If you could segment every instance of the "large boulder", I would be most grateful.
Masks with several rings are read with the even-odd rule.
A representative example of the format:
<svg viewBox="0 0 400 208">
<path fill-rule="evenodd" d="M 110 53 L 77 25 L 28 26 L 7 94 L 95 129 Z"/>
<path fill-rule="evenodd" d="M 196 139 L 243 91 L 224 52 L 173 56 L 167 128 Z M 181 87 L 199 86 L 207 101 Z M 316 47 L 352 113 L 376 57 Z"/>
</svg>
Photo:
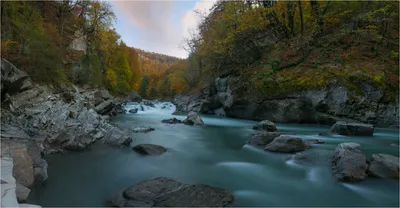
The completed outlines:
<svg viewBox="0 0 400 208">
<path fill-rule="evenodd" d="M 110 206 L 128 207 L 153 207 L 222 207 L 231 205 L 234 199 L 233 195 L 225 190 L 219 188 L 201 184 L 192 185 L 184 184 L 168 178 L 161 177 L 144 181 L 129 187 L 121 193 L 116 194 L 107 200 L 107 201 Z"/>
<path fill-rule="evenodd" d="M 253 126 L 253 129 L 258 130 L 263 130 L 273 132 L 273 131 L 277 131 L 277 129 L 274 123 L 268 120 L 264 120 L 260 122 L 257 125 Z"/>
<path fill-rule="evenodd" d="M 372 136 L 374 131 L 374 129 L 373 125 L 358 123 L 342 121 L 338 121 L 332 126 L 331 131 L 334 133 L 342 135 L 357 136 Z"/>
<path fill-rule="evenodd" d="M 142 98 L 136 91 L 132 90 L 133 91 L 129 91 L 128 94 L 127 92 L 123 98 L 124 101 L 138 102 L 142 101 Z"/>
<path fill-rule="evenodd" d="M 264 147 L 268 144 L 272 142 L 275 138 L 280 136 L 282 134 L 275 132 L 260 131 L 250 136 L 248 140 L 247 139 L 247 143 L 253 146 L 260 147 Z"/>
<path fill-rule="evenodd" d="M 367 162 L 366 158 L 363 154 L 360 149 L 360 145 L 358 143 L 354 143 L 350 142 L 351 143 L 342 143 L 338 145 L 335 151 L 332 162 L 332 169 L 334 177 L 338 180 L 347 182 L 360 181 L 366 179 L 367 175 L 366 173 L 367 169 Z"/>
<path fill-rule="evenodd" d="M 391 156 L 393 155 L 383 154 L 373 154 L 371 159 L 369 163 L 368 171 L 368 175 L 381 178 L 388 179 L 399 179 L 399 157 Z"/>
<path fill-rule="evenodd" d="M 190 112 L 188 113 L 190 114 L 188 114 L 186 119 L 182 121 L 183 123 L 188 124 L 203 125 L 204 123 L 199 114 L 199 113 L 192 111 Z"/>
<path fill-rule="evenodd" d="M 11 143 L 9 146 L 11 155 L 14 162 L 13 173 L 13 175 L 17 182 L 24 186 L 29 188 L 33 187 L 34 183 L 34 175 L 33 162 L 32 158 L 29 154 L 26 145 L 19 143 Z"/>
<path fill-rule="evenodd" d="M 108 90 L 99 90 L 94 92 L 94 97 L 95 99 L 98 98 L 105 100 L 111 99 L 113 97 L 109 94 Z"/>
<path fill-rule="evenodd" d="M 163 146 L 151 144 L 141 144 L 134 146 L 132 149 L 136 152 L 143 155 L 159 155 L 167 151 Z"/>
<path fill-rule="evenodd" d="M 12 64 L 6 60 L 5 59 L 1 59 L 1 95 L 3 100 L 4 98 L 5 93 L 10 94 L 8 95 L 13 95 L 29 89 L 32 88 L 32 82 L 30 78 L 27 73 L 23 71 L 18 69 Z"/>
<path fill-rule="evenodd" d="M 265 148 L 266 151 L 277 152 L 287 153 L 291 153 L 303 151 L 307 148 L 307 146 L 303 141 L 302 139 L 295 137 L 288 136 L 284 135 L 277 137 L 271 142 Z"/>
</svg>

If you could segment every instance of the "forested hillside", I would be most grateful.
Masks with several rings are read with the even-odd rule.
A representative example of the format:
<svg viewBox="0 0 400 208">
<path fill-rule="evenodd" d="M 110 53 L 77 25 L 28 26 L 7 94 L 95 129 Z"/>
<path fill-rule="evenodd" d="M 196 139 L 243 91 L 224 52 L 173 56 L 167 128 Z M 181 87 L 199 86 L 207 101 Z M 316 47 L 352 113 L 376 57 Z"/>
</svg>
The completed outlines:
<svg viewBox="0 0 400 208">
<path fill-rule="evenodd" d="M 187 48 L 190 52 L 189 61 L 197 64 L 190 65 L 199 72 L 191 87 L 203 87 L 207 85 L 217 77 L 240 76 L 244 88 L 249 89 L 263 99 L 278 94 L 287 93 L 334 84 L 343 84 L 357 91 L 361 82 L 367 82 L 385 89 L 388 94 L 394 95 L 398 94 L 399 75 L 398 70 L 399 52 L 399 2 L 395 1 L 249 1 L 239 1 L 219 2 L 215 4 L 208 16 L 204 16 L 198 29 L 199 33 L 187 41 Z"/>
<path fill-rule="evenodd" d="M 94 86 L 105 87 L 115 93 L 125 93 L 133 89 L 138 91 L 141 82 L 141 91 L 143 96 L 160 96 L 158 85 L 159 77 L 164 75 L 167 69 L 181 59 L 160 54 L 147 52 L 139 49 L 128 47 L 121 39 L 118 33 L 112 28 L 116 18 L 108 2 L 93 1 L 1 1 L 1 23 L 2 27 L 1 36 L 1 56 L 29 74 L 35 82 L 58 84 L 64 83 L 83 84 L 90 84 Z M 174 77 L 162 77 L 163 81 L 175 83 Z M 161 89 L 165 91 L 182 91 L 182 87 L 171 89 Z"/>
</svg>

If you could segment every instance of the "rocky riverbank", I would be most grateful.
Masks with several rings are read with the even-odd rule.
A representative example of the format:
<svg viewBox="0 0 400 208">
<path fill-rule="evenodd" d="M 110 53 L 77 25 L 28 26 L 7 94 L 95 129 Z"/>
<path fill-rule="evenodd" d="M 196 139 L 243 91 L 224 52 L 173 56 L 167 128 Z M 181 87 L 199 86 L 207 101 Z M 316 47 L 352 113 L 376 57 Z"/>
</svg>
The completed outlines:
<svg viewBox="0 0 400 208">
<path fill-rule="evenodd" d="M 200 92 L 193 92 L 176 96 L 173 100 L 177 110 L 176 114 L 185 113 L 192 111 L 208 114 L 236 118 L 256 120 L 263 120 L 267 119 L 274 122 L 287 123 L 312 123 L 326 125 L 331 125 L 338 121 L 344 120 L 372 124 L 377 127 L 399 127 L 399 109 L 398 96 L 394 99 L 389 99 L 383 90 L 375 87 L 366 83 L 363 83 L 359 92 L 355 92 L 342 85 L 333 85 L 319 89 L 312 89 L 294 93 L 268 96 L 268 93 L 262 97 L 253 92 L 242 83 L 238 77 L 226 77 L 224 78 L 218 78 L 211 84 Z"/>
<path fill-rule="evenodd" d="M 44 159 L 46 154 L 60 153 L 70 151 L 82 151 L 90 148 L 91 144 L 97 141 L 116 147 L 127 146 L 132 142 L 131 130 L 127 129 L 121 129 L 109 123 L 110 116 L 123 112 L 121 104 L 126 101 L 140 101 L 141 97 L 133 91 L 123 96 L 114 97 L 106 90 L 68 85 L 57 87 L 40 85 L 33 83 L 28 75 L 23 71 L 19 70 L 3 58 L 1 62 L 1 94 L 2 98 L 1 113 L 1 158 L 9 158 L 13 163 L 13 176 L 16 180 L 16 196 L 19 202 L 25 201 L 31 188 L 40 184 L 47 179 L 47 164 Z"/>
</svg>

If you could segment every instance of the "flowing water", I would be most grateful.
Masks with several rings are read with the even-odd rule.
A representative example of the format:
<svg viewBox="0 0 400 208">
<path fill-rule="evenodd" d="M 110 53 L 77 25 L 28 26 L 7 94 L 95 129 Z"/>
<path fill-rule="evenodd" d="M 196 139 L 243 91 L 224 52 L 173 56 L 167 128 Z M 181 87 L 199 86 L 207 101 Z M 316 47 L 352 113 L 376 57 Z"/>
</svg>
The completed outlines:
<svg viewBox="0 0 400 208">
<path fill-rule="evenodd" d="M 252 121 L 209 116 L 202 116 L 205 126 L 190 126 L 179 124 L 163 124 L 160 120 L 171 118 L 175 107 L 169 103 L 158 103 L 152 107 L 130 103 L 125 109 L 138 108 L 138 113 L 115 116 L 112 122 L 120 127 L 129 128 L 136 126 L 151 126 L 156 130 L 148 133 L 133 133 L 134 140 L 131 145 L 146 143 L 161 145 L 167 148 L 167 152 L 159 156 L 141 156 L 129 148 L 115 149 L 99 143 L 94 145 L 90 151 L 46 156 L 49 166 L 48 171 L 49 177 L 46 184 L 33 190 L 30 195 L 28 202 L 46 206 L 103 206 L 106 198 L 115 193 L 143 180 L 159 177 L 168 177 L 186 183 L 202 183 L 223 188 L 233 192 L 236 206 L 399 206 L 399 184 L 397 180 L 386 180 L 371 178 L 359 183 L 343 183 L 335 181 L 332 175 L 330 161 L 337 144 L 350 141 L 360 143 L 363 152 L 368 158 L 374 153 L 385 153 L 399 156 L 399 129 L 375 129 L 374 137 L 349 137 L 337 135 L 319 137 L 317 133 L 329 131 L 330 127 L 326 126 L 302 124 L 276 124 L 280 131 L 292 132 L 304 139 L 322 139 L 326 143 L 315 145 L 303 153 L 310 161 L 287 161 L 288 154 L 266 152 L 246 144 L 247 137 L 255 131 L 251 128 L 256 122 Z M 184 116 L 174 116 L 182 120 Z"/>
</svg>

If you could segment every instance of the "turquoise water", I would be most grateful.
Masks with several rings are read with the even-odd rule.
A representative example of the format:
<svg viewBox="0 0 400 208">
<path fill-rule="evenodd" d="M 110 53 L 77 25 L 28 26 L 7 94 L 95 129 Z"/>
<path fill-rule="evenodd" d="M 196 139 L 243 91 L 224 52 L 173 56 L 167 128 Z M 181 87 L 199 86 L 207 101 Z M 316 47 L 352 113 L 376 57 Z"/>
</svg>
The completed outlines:
<svg viewBox="0 0 400 208">
<path fill-rule="evenodd" d="M 156 130 L 148 133 L 133 133 L 134 139 L 131 145 L 146 143 L 162 145 L 169 151 L 159 156 L 140 156 L 129 148 L 115 149 L 102 144 L 95 144 L 91 151 L 46 156 L 49 166 L 48 171 L 49 177 L 46 184 L 33 190 L 28 201 L 44 206 L 104 206 L 105 199 L 112 194 L 140 181 L 162 176 L 171 178 L 186 183 L 201 183 L 221 187 L 234 193 L 236 206 L 399 206 L 399 184 L 397 180 L 386 180 L 370 178 L 363 182 L 347 184 L 335 181 L 331 172 L 330 160 L 337 145 L 342 142 L 356 142 L 361 144 L 362 151 L 369 157 L 374 153 L 386 153 L 399 156 L 399 129 L 376 129 L 373 137 L 318 136 L 317 133 L 329 131 L 330 127 L 317 125 L 277 124 L 279 131 L 293 132 L 303 139 L 322 139 L 326 143 L 315 145 L 303 153 L 310 160 L 300 162 L 286 161 L 287 154 L 266 152 L 246 144 L 247 137 L 255 131 L 251 128 L 256 122 L 252 121 L 208 116 L 202 116 L 205 126 L 189 126 L 178 124 L 173 125 L 160 123 L 162 119 L 172 118 L 171 111 L 155 111 L 113 117 L 113 123 L 124 128 L 135 126 L 151 126 Z M 175 116 L 181 120 L 185 117 Z"/>
</svg>

